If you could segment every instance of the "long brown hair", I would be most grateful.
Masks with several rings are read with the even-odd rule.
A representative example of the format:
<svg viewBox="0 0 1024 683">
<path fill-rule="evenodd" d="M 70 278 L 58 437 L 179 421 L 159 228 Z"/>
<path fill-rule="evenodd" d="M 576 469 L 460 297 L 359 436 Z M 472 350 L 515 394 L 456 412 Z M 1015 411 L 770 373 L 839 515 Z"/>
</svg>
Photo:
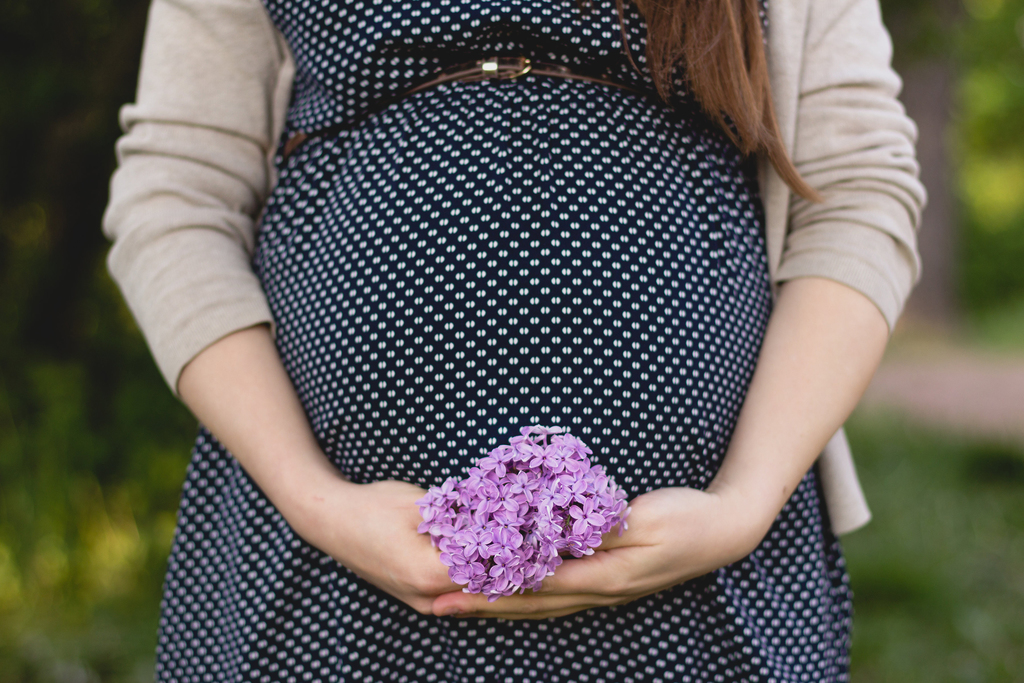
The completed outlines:
<svg viewBox="0 0 1024 683">
<path fill-rule="evenodd" d="M 688 87 L 705 112 L 746 155 L 764 154 L 790 188 L 799 195 L 811 201 L 820 201 L 820 196 L 800 175 L 785 149 L 773 106 L 760 12 L 760 0 L 635 0 L 647 23 L 646 60 L 659 94 L 667 101 L 672 94 L 674 72 L 679 66 L 684 69 Z M 623 0 L 615 0 L 623 28 L 623 39 L 627 53 Z"/>
</svg>

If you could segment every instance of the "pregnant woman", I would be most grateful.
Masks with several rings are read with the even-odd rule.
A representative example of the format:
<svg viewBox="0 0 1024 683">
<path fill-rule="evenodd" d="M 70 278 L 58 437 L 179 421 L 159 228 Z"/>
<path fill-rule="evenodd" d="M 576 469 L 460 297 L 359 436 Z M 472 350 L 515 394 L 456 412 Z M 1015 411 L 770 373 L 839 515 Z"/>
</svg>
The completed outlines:
<svg viewBox="0 0 1024 683">
<path fill-rule="evenodd" d="M 875 0 L 666 0 L 660 3 L 555 0 L 387 2 L 380 0 L 153 0 L 137 103 L 127 107 L 105 230 L 115 240 L 109 263 L 168 381 L 203 424 L 186 480 L 162 606 L 156 677 L 163 681 L 846 681 L 852 601 L 837 534 L 866 519 L 840 428 L 867 384 L 917 272 L 914 232 L 922 198 L 913 157 L 913 127 L 894 98 L 900 84 L 888 66 L 889 46 Z M 609 535 L 597 554 L 563 564 L 539 592 L 488 601 L 453 584 L 426 536 L 417 533 L 417 498 L 529 424 L 561 425 L 586 442 L 633 502 L 628 532 Z"/>
</svg>

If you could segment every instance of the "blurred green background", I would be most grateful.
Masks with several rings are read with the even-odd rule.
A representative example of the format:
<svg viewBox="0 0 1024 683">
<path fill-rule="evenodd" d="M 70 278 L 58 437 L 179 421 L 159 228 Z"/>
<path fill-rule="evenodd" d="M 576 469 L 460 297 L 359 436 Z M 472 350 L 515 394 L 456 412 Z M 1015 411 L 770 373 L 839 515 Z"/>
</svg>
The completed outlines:
<svg viewBox="0 0 1024 683">
<path fill-rule="evenodd" d="M 151 681 L 159 592 L 195 422 L 164 388 L 133 322 L 104 270 L 105 244 L 99 226 L 113 160 L 117 107 L 132 98 L 147 4 L 139 0 L 3 0 L 0 4 L 0 585 L 0 682 Z M 1024 451 L 1013 441 L 957 435 L 882 411 L 858 410 L 849 431 L 876 521 L 845 540 L 858 613 L 854 649 L 854 681 L 1024 681 Z M 882 4 L 895 38 L 897 66 L 907 79 L 906 104 L 922 125 L 921 154 L 931 195 L 926 279 L 909 311 L 914 334 L 937 335 L 958 346 L 1024 355 L 1024 0 L 887 0 Z"/>
</svg>

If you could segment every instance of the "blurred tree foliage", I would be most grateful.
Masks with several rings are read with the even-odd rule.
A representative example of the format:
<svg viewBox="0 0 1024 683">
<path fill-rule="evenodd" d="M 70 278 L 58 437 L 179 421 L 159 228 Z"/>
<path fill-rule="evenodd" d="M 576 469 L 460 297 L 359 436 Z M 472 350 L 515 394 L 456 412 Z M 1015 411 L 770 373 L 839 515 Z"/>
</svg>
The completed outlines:
<svg viewBox="0 0 1024 683">
<path fill-rule="evenodd" d="M 104 270 L 105 241 L 99 228 L 114 160 L 118 105 L 133 98 L 147 4 L 144 0 L 7 0 L 0 5 L 0 321 L 0 681 L 125 679 L 138 664 L 126 653 L 152 653 L 158 594 L 194 422 L 163 386 L 136 328 Z"/>
<path fill-rule="evenodd" d="M 960 15 L 961 5 L 960 0 L 881 0 L 884 18 L 892 36 L 894 47 L 894 60 L 897 67 L 919 60 L 950 55 L 951 51 L 951 41 Z"/>
<path fill-rule="evenodd" d="M 1024 12 L 1024 0 L 882 0 L 885 15 L 894 37 L 896 67 L 927 59 L 950 59 L 957 74 L 953 126 L 949 132 L 955 160 L 955 188 L 962 208 L 958 251 L 960 300 L 969 313 L 983 314 L 998 310 L 1009 310 L 1018 317 L 1024 296 L 1024 204 Z"/>
<path fill-rule="evenodd" d="M 1024 198 L 1024 0 L 970 0 L 964 3 L 968 16 L 956 46 L 960 71 L 959 103 L 960 115 L 955 133 L 960 161 L 959 188 L 964 208 L 961 290 L 965 305 L 974 312 L 982 313 L 1024 300 Z"/>
<path fill-rule="evenodd" d="M 954 73 L 953 118 L 947 141 L 953 162 L 951 190 L 959 207 L 953 258 L 959 304 L 974 318 L 1006 313 L 1012 330 L 1021 329 L 1020 319 L 1024 304 L 1024 246 L 1024 112 L 1024 0 L 883 0 L 882 4 L 894 40 L 897 70 L 928 60 L 948 63 Z M 922 237 L 928 239 L 928 225 Z"/>
<path fill-rule="evenodd" d="M 1024 305 L 1024 235 L 1024 39 L 1024 0 L 882 0 L 885 17 L 894 39 L 896 67 L 901 69 L 926 60 L 949 62 L 955 76 L 952 128 L 947 133 L 953 159 L 953 188 L 960 207 L 954 257 L 960 303 L 974 318 L 1004 314 L 1013 320 L 1003 321 L 1004 332 L 1024 328 L 1020 321 Z M 1001 333 L 993 328 L 991 337 Z"/>
</svg>

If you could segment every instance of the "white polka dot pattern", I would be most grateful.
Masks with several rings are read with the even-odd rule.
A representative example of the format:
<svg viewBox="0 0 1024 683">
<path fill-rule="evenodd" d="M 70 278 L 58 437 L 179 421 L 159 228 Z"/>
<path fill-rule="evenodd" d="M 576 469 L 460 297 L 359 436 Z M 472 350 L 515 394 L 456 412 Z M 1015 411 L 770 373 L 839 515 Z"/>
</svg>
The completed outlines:
<svg viewBox="0 0 1024 683">
<path fill-rule="evenodd" d="M 489 0 L 455 5 L 449 0 L 430 0 L 426 2 L 309 0 L 264 0 L 273 20 L 288 39 L 296 59 L 297 71 L 288 130 L 313 130 L 360 120 L 375 103 L 392 97 L 430 79 L 444 67 L 495 55 L 518 56 L 570 66 L 579 73 L 603 74 L 638 89 L 655 90 L 646 70 L 645 40 L 647 27 L 634 2 L 624 2 L 624 16 L 630 54 L 642 71 L 638 74 L 624 55 L 619 17 L 612 0 L 585 0 L 582 12 L 576 0 Z M 675 81 L 680 103 L 689 99 L 682 72 Z"/>
<path fill-rule="evenodd" d="M 535 43 L 551 61 L 619 60 L 617 20 L 601 1 L 581 20 L 574 4 L 536 1 L 451 5 L 274 0 L 268 7 L 294 47 L 308 87 L 299 86 L 288 124 L 293 131 L 354 117 L 353 128 L 331 139 L 311 139 L 282 165 L 280 180 L 264 212 L 255 262 L 276 319 L 278 347 L 325 452 L 346 475 L 358 482 L 395 478 L 430 486 L 456 474 L 525 423 L 561 424 L 583 439 L 631 497 L 666 486 L 706 486 L 719 466 L 754 367 L 771 304 L 754 173 L 730 143 L 689 106 L 673 109 L 615 88 L 530 76 L 501 83 L 451 84 L 417 94 L 359 121 L 357 112 L 374 97 L 401 90 L 426 64 L 415 52 L 470 50 Z M 686 681 L 841 681 L 846 679 L 851 600 L 839 545 L 827 530 L 813 472 L 807 475 L 759 548 L 751 556 L 702 578 L 629 604 L 540 622 L 468 621 L 421 616 L 360 579 L 299 538 L 220 444 L 203 430 L 189 468 L 163 602 L 158 665 L 161 681 L 651 682 Z"/>
</svg>

